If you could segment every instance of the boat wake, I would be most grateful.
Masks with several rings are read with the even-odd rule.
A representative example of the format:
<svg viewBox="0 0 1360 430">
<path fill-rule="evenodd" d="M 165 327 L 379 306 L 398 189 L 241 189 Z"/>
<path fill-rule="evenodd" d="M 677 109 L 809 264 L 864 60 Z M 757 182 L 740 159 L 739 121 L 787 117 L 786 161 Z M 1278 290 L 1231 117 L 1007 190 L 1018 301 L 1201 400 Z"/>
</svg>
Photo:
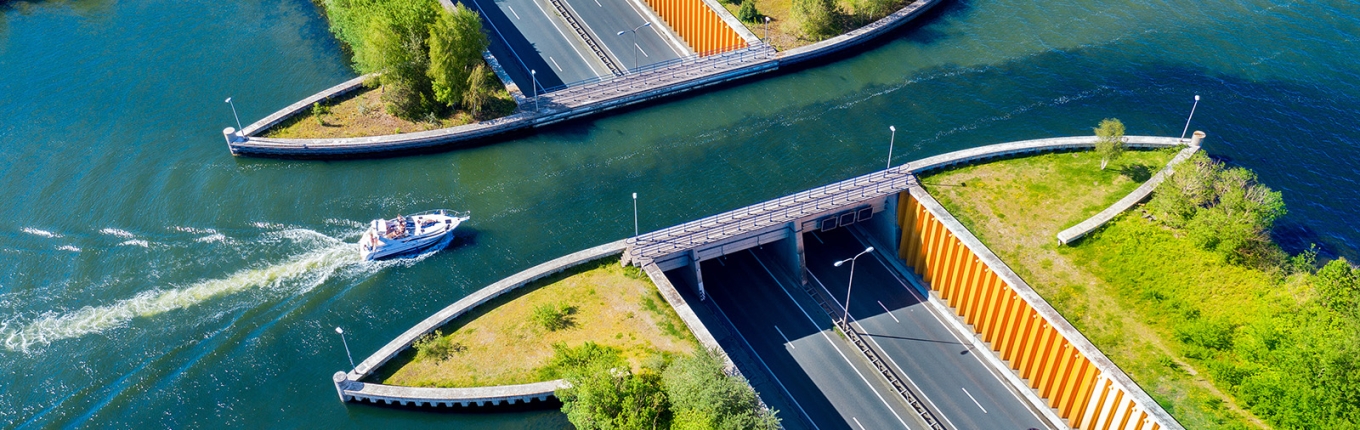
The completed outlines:
<svg viewBox="0 0 1360 430">
<path fill-rule="evenodd" d="M 411 258 L 380 261 L 362 261 L 356 245 L 309 230 L 304 232 L 289 231 L 267 236 L 265 242 L 276 240 L 283 236 L 307 236 L 317 247 L 309 251 L 292 257 L 281 263 L 238 271 L 224 278 L 204 280 L 182 288 L 159 288 L 141 292 L 133 297 L 102 306 L 89 306 L 67 313 L 49 312 L 30 322 L 7 321 L 0 324 L 0 345 L 11 351 L 30 353 L 54 342 L 102 332 L 123 326 L 133 319 L 154 317 L 167 312 L 196 306 L 212 299 L 256 289 L 295 294 L 305 293 L 338 275 L 347 278 L 368 276 L 390 266 L 411 266 L 447 246 L 450 240 Z M 262 305 L 267 298 L 262 296 L 253 306 Z"/>
</svg>

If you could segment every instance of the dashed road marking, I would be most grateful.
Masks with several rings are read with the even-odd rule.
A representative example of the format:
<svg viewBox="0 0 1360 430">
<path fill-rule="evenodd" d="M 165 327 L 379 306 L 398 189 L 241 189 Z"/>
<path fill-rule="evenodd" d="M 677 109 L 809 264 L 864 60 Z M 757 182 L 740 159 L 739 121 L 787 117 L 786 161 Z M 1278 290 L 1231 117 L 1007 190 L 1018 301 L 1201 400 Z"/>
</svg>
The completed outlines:
<svg viewBox="0 0 1360 430">
<path fill-rule="evenodd" d="M 900 324 L 900 320 L 894 315 L 892 313 L 881 301 L 878 301 L 878 303 L 895 321 L 896 322 Z"/>
<path fill-rule="evenodd" d="M 982 407 L 978 401 L 966 390 L 966 388 L 961 387 L 961 388 L 965 393 L 983 412 L 985 414 L 987 413 L 986 409 Z"/>
<path fill-rule="evenodd" d="M 796 349 L 796 348 L 785 334 L 777 326 L 774 326 L 775 330 L 784 338 L 785 342 L 790 348 L 791 349 Z"/>
<path fill-rule="evenodd" d="M 507 9 L 509 9 L 515 17 L 518 20 L 522 19 L 517 13 L 511 6 L 507 5 Z"/>
<path fill-rule="evenodd" d="M 562 72 L 563 70 L 559 64 L 552 58 L 554 57 L 549 56 L 550 61 L 555 65 L 559 72 Z"/>
</svg>

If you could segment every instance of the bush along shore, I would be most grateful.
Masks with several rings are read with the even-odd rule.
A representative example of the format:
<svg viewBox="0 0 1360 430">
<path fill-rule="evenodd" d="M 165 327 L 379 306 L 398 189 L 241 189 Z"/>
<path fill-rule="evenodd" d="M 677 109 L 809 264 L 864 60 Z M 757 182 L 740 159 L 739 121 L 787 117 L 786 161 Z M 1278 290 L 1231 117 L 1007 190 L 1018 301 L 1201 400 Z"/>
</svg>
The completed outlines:
<svg viewBox="0 0 1360 430">
<path fill-rule="evenodd" d="M 321 3 L 329 20 L 331 31 L 352 54 L 353 66 L 358 73 L 375 75 L 365 82 L 366 90 L 328 104 L 316 104 L 309 115 L 299 115 L 268 130 L 268 137 L 298 138 L 354 137 L 393 134 L 449 127 L 507 115 L 515 109 L 514 102 L 481 56 L 489 44 L 478 13 L 458 4 L 450 11 L 433 0 L 325 0 Z"/>
<path fill-rule="evenodd" d="M 1286 212 L 1282 195 L 1261 184 L 1250 170 L 1223 165 L 1200 153 L 1178 166 L 1148 201 L 1068 248 L 1052 242 L 1053 234 L 1093 214 L 1136 184 L 1107 187 L 1147 170 L 1136 153 L 1111 156 L 1094 152 L 1026 157 L 947 171 L 922 179 L 931 193 L 1039 291 L 1046 299 L 1187 428 L 1357 428 L 1360 424 L 1360 270 L 1341 258 L 1322 264 L 1315 249 L 1289 256 L 1269 238 L 1274 221 Z M 1075 207 L 1067 204 L 1073 195 L 1084 201 Z"/>
</svg>

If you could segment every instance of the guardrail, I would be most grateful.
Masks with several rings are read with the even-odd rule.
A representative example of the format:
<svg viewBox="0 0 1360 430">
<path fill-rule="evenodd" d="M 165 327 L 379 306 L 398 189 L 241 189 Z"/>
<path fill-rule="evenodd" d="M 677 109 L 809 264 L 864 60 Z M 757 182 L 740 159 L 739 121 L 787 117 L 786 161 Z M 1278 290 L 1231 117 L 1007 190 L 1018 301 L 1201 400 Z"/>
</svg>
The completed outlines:
<svg viewBox="0 0 1360 430">
<path fill-rule="evenodd" d="M 713 55 L 696 55 L 636 68 L 633 72 L 618 76 L 581 81 L 552 89 L 538 96 L 545 104 L 555 103 L 567 106 L 602 99 L 604 95 L 614 95 L 632 89 L 640 82 L 645 86 L 651 82 L 674 82 L 689 79 L 676 79 L 682 76 L 686 78 L 719 71 L 732 70 L 775 59 L 776 51 L 767 44 L 758 44 L 743 49 L 733 50 Z"/>
<path fill-rule="evenodd" d="M 622 75 L 623 71 L 603 50 L 594 36 L 581 24 L 579 19 L 569 5 L 564 4 L 561 0 L 549 0 L 556 10 L 581 38 L 586 42 L 588 46 L 599 59 L 600 58 L 613 75 Z"/>
</svg>

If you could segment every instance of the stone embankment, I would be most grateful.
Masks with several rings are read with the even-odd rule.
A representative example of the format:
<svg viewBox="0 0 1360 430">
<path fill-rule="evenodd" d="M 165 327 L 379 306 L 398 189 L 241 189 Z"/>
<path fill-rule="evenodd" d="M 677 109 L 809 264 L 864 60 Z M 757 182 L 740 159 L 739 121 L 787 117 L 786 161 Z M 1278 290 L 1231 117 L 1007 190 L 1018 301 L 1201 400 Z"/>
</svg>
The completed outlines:
<svg viewBox="0 0 1360 430">
<path fill-rule="evenodd" d="M 335 158 L 403 154 L 503 137 L 511 134 L 693 91 L 777 70 L 781 67 L 797 64 L 845 51 L 901 26 L 937 4 L 942 0 L 916 0 L 888 16 L 851 32 L 814 44 L 779 53 L 769 46 L 757 43 L 745 48 L 714 55 L 688 57 L 677 62 L 642 68 L 622 76 L 523 99 L 518 113 L 493 120 L 444 129 L 371 137 L 324 139 L 282 139 L 261 137 L 260 133 L 285 119 L 302 112 L 313 103 L 348 93 L 361 85 L 363 76 L 307 98 L 240 130 L 229 128 L 222 131 L 232 154 L 240 156 L 303 158 Z"/>
</svg>

